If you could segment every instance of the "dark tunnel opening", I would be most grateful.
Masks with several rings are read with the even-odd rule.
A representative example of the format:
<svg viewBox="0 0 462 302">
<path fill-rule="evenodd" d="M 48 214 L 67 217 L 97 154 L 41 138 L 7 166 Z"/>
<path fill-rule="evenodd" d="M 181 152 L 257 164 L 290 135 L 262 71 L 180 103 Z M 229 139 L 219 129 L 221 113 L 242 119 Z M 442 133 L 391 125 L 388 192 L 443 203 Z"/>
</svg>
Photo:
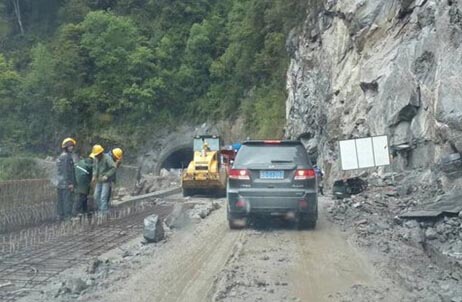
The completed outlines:
<svg viewBox="0 0 462 302">
<path fill-rule="evenodd" d="M 170 154 L 165 158 L 161 164 L 160 168 L 169 170 L 174 169 L 183 169 L 187 167 L 192 159 L 193 159 L 193 149 L 191 148 L 184 148 L 175 151 Z"/>
</svg>

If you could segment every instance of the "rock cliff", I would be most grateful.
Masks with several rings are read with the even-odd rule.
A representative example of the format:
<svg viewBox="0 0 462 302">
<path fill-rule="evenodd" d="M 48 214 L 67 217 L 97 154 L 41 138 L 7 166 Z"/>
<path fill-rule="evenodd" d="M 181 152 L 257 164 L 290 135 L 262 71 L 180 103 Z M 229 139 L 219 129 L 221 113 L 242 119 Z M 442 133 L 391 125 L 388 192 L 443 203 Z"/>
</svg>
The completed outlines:
<svg viewBox="0 0 462 302">
<path fill-rule="evenodd" d="M 338 157 L 338 140 L 352 138 L 387 134 L 394 153 L 392 166 L 379 171 L 417 171 L 429 171 L 440 164 L 440 160 L 450 154 L 461 153 L 462 147 L 462 0 L 429 1 L 421 0 L 312 0 L 311 8 L 303 25 L 293 30 L 287 42 L 287 48 L 291 57 L 287 80 L 288 91 L 286 136 L 303 140 L 312 154 L 324 168 L 329 179 L 345 175 L 340 169 Z M 450 186 L 452 181 L 446 179 L 445 185 Z"/>
</svg>

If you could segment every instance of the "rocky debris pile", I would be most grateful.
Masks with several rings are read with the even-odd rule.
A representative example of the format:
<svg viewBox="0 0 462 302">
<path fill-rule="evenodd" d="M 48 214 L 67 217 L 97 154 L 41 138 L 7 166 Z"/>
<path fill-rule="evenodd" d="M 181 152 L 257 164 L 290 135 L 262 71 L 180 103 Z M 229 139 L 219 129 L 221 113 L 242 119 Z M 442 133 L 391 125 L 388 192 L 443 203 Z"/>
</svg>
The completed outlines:
<svg viewBox="0 0 462 302">
<path fill-rule="evenodd" d="M 198 223 L 199 222 L 207 217 L 214 211 L 220 208 L 221 206 L 219 202 L 212 200 L 195 201 L 191 202 L 189 200 L 185 202 L 185 207 L 188 208 L 187 212 L 186 212 L 190 220 L 190 221 Z"/>
<path fill-rule="evenodd" d="M 53 291 L 55 293 L 52 297 L 62 300 L 66 298 L 81 300 L 92 288 L 100 286 L 98 280 L 105 279 L 110 273 L 114 271 L 113 264 L 109 259 L 94 258 L 88 265 L 84 272 L 75 272 L 57 284 L 48 292 L 44 292 L 44 295 L 50 295 Z M 50 296 L 46 299 L 52 300 Z"/>
<path fill-rule="evenodd" d="M 145 194 L 162 190 L 171 187 L 180 186 L 180 175 L 179 171 L 175 170 L 169 171 L 163 169 L 160 174 L 161 175 L 147 174 L 143 175 L 139 181 L 136 184 L 132 194 L 133 196 Z"/>
<path fill-rule="evenodd" d="M 380 256 L 376 264 L 395 277 L 398 282 L 419 301 L 454 301 L 462 297 L 462 289 L 460 285 L 462 281 L 462 217 L 445 217 L 438 220 L 430 220 L 400 219 L 399 215 L 416 207 L 428 201 L 437 199 L 441 192 L 438 184 L 430 185 L 423 183 L 409 182 L 401 180 L 397 186 L 388 185 L 388 179 L 376 179 L 368 184 L 374 183 L 365 192 L 342 200 L 336 200 L 328 209 L 329 219 L 342 226 L 345 231 L 351 232 L 354 239 L 357 243 Z M 388 259 L 385 264 L 383 258 Z"/>
<path fill-rule="evenodd" d="M 424 237 L 426 246 L 433 251 L 445 256 L 451 260 L 449 262 L 456 263 L 462 268 L 462 214 L 457 217 L 445 218 L 436 222 L 426 222 L 420 224 Z"/>
</svg>

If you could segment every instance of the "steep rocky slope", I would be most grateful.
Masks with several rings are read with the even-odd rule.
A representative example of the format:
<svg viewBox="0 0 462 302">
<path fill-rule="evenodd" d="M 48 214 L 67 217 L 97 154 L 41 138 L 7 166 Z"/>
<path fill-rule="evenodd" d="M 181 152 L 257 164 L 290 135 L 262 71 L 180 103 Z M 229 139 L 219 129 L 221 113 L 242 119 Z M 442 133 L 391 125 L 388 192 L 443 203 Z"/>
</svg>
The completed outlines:
<svg viewBox="0 0 462 302">
<path fill-rule="evenodd" d="M 312 10 L 301 27 L 293 30 L 287 44 L 291 59 L 287 82 L 288 91 L 286 137 L 301 137 L 322 166 L 330 180 L 342 175 L 337 157 L 339 139 L 387 134 L 394 150 L 393 169 L 397 171 L 415 170 L 436 172 L 442 156 L 462 152 L 462 1 L 452 0 L 442 1 L 410 0 L 341 0 L 312 0 Z M 439 179 L 443 187 L 449 189 L 457 184 L 457 178 L 446 174 L 426 173 L 433 179 Z"/>
</svg>

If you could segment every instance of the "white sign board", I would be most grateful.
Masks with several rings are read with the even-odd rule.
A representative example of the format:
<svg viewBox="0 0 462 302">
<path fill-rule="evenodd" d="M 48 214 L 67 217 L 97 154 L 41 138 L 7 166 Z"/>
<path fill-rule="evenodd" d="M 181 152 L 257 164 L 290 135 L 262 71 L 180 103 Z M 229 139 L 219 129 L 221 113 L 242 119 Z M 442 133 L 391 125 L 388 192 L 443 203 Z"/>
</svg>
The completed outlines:
<svg viewBox="0 0 462 302">
<path fill-rule="evenodd" d="M 388 140 L 387 136 L 379 136 L 377 137 L 373 137 L 372 140 L 374 148 L 375 164 L 377 166 L 382 166 L 389 165 L 390 163 L 390 157 L 389 153 Z"/>
<path fill-rule="evenodd" d="M 343 170 L 347 170 L 358 169 L 358 164 L 357 155 L 356 151 L 355 140 L 346 140 L 344 141 L 340 141 L 341 158 L 342 168 Z"/>
<path fill-rule="evenodd" d="M 350 170 L 388 165 L 389 165 L 390 161 L 387 136 L 379 136 L 375 137 L 371 137 L 339 141 L 342 170 Z"/>
</svg>

